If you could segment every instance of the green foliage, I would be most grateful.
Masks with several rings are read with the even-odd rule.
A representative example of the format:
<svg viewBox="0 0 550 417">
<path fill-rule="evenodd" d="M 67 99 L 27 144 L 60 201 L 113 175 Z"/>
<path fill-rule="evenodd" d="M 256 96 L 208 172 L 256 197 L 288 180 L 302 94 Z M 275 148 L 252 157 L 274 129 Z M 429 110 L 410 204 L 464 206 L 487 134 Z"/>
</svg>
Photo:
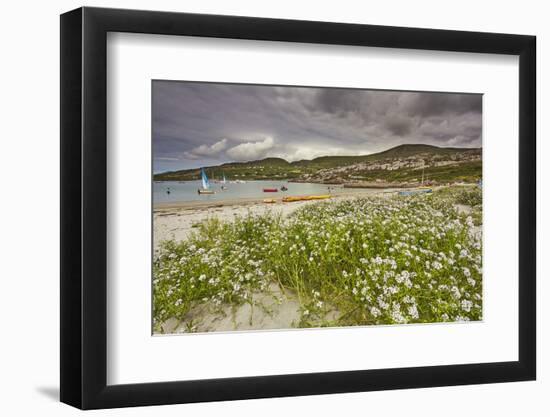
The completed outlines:
<svg viewBox="0 0 550 417">
<path fill-rule="evenodd" d="M 482 205 L 482 189 L 477 186 L 463 186 L 461 187 L 445 187 L 437 190 L 436 195 L 440 198 L 448 200 L 456 204 L 467 205 L 467 206 L 476 207 Z"/>
<path fill-rule="evenodd" d="M 476 187 L 472 187 L 470 188 L 466 188 L 461 191 L 456 197 L 456 202 L 460 204 L 467 205 L 474 207 L 478 206 L 482 204 L 482 193 L 480 188 Z"/>
<path fill-rule="evenodd" d="M 213 218 L 203 222 L 189 240 L 179 243 L 165 242 L 158 257 L 154 262 L 154 320 L 157 327 L 169 317 L 182 318 L 193 307 L 204 303 L 217 306 L 250 302 L 253 291 L 265 291 L 273 282 L 297 295 L 301 306 L 301 327 L 335 326 L 477 320 L 482 318 L 481 238 L 471 216 L 459 213 L 454 206 L 454 192 L 442 192 L 429 195 L 406 197 L 381 197 L 335 202 L 326 202 L 305 206 L 286 219 L 270 214 L 250 215 L 225 223 Z"/>
</svg>

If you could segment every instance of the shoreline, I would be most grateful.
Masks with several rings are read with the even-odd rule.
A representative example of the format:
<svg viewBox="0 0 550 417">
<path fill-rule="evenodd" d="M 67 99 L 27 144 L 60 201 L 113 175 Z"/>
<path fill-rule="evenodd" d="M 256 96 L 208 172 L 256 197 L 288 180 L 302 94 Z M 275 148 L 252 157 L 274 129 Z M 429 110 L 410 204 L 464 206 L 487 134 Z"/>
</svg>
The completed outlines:
<svg viewBox="0 0 550 417">
<path fill-rule="evenodd" d="M 272 197 L 230 199 L 218 201 L 196 201 L 161 203 L 154 205 L 152 210 L 153 222 L 153 246 L 156 251 L 163 240 L 181 241 L 187 239 L 193 232 L 194 228 L 203 221 L 209 218 L 215 217 L 223 221 L 232 221 L 238 216 L 244 216 L 252 214 L 278 213 L 284 217 L 288 216 L 298 209 L 307 205 L 343 201 L 357 198 L 374 197 L 390 197 L 405 189 L 370 189 L 366 190 L 353 190 L 340 192 L 332 195 L 330 199 L 287 202 L 282 202 L 282 196 L 276 198 L 276 203 L 266 203 L 262 200 Z M 435 190 L 441 187 L 431 187 Z"/>
<path fill-rule="evenodd" d="M 209 218 L 216 217 L 223 221 L 232 221 L 238 216 L 245 216 L 249 214 L 262 214 L 270 212 L 274 212 L 286 217 L 298 209 L 307 205 L 318 204 L 329 201 L 339 201 L 362 197 L 390 195 L 395 193 L 399 190 L 371 190 L 367 192 L 345 192 L 334 195 L 329 200 L 316 200 L 289 202 L 283 202 L 280 196 L 275 203 L 264 203 L 262 198 L 235 199 L 222 201 L 211 201 L 205 202 L 195 201 L 176 203 L 161 203 L 153 207 L 153 250 L 158 250 L 161 242 L 167 240 L 181 241 L 187 239 L 193 232 L 194 228 L 203 221 Z"/>
<path fill-rule="evenodd" d="M 216 208 L 236 206 L 251 206 L 259 204 L 267 206 L 292 205 L 301 202 L 282 202 L 283 192 L 277 196 L 267 195 L 264 197 L 237 198 L 217 201 L 191 201 L 165 202 L 153 204 L 153 212 L 159 212 L 177 209 L 184 210 L 191 210 L 205 208 Z M 373 188 L 351 191 L 344 191 L 333 194 L 331 194 L 331 198 L 323 201 L 331 201 L 342 198 L 374 196 L 384 194 L 396 193 L 403 190 L 402 188 L 389 188 L 385 189 Z M 263 199 L 275 199 L 276 203 L 264 203 Z"/>
</svg>

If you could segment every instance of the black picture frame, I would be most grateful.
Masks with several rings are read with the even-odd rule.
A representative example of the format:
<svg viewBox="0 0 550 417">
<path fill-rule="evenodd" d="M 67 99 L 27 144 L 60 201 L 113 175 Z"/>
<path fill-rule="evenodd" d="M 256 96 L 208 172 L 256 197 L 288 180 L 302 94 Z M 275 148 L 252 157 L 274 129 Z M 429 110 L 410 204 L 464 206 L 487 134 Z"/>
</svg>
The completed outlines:
<svg viewBox="0 0 550 417">
<path fill-rule="evenodd" d="M 536 376 L 536 155 L 536 38 L 532 36 L 273 19 L 96 8 L 83 7 L 61 15 L 61 310 L 61 401 L 82 409 L 89 409 L 275 397 L 533 380 Z M 519 324 L 519 361 L 505 362 L 265 376 L 121 385 L 106 385 L 107 367 L 107 172 L 106 49 L 108 32 L 121 32 L 327 44 L 516 55 L 519 59 Z"/>
</svg>

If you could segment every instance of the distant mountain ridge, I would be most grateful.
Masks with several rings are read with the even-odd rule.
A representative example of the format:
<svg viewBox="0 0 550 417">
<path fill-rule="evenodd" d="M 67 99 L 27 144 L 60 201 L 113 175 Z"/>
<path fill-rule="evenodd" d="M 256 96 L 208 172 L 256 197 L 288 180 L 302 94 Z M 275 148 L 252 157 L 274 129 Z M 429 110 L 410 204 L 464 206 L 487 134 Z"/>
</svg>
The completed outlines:
<svg viewBox="0 0 550 417">
<path fill-rule="evenodd" d="M 262 179 L 311 180 L 322 181 L 330 179 L 335 180 L 344 180 L 351 175 L 348 171 L 355 173 L 363 171 L 392 170 L 404 168 L 417 169 L 420 162 L 426 167 L 459 164 L 464 162 L 481 161 L 482 148 L 450 148 L 419 144 L 403 144 L 375 154 L 351 156 L 323 156 L 308 160 L 289 162 L 282 158 L 270 157 L 257 160 L 242 162 L 230 162 L 215 166 L 203 167 L 211 177 L 224 174 L 228 179 Z M 181 181 L 198 179 L 200 171 L 198 168 L 166 172 L 154 175 L 154 181 Z M 392 167 L 397 163 L 397 169 Z M 324 173 L 321 179 L 319 173 Z"/>
</svg>

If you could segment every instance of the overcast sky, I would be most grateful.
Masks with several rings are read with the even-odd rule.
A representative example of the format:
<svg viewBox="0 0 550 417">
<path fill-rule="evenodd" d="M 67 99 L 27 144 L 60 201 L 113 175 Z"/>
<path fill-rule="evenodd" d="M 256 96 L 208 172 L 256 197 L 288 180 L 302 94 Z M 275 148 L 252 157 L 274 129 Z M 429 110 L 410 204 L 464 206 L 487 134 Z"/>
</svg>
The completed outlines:
<svg viewBox="0 0 550 417">
<path fill-rule="evenodd" d="M 232 161 L 245 161 L 271 157 L 281 157 L 291 161 L 327 155 L 356 155 L 377 152 L 405 143 L 419 143 L 450 147 L 481 147 L 482 96 L 469 94 L 427 93 L 327 88 L 314 88 L 202 83 L 169 81 L 154 81 L 152 91 L 154 172 L 200 167 Z"/>
</svg>

